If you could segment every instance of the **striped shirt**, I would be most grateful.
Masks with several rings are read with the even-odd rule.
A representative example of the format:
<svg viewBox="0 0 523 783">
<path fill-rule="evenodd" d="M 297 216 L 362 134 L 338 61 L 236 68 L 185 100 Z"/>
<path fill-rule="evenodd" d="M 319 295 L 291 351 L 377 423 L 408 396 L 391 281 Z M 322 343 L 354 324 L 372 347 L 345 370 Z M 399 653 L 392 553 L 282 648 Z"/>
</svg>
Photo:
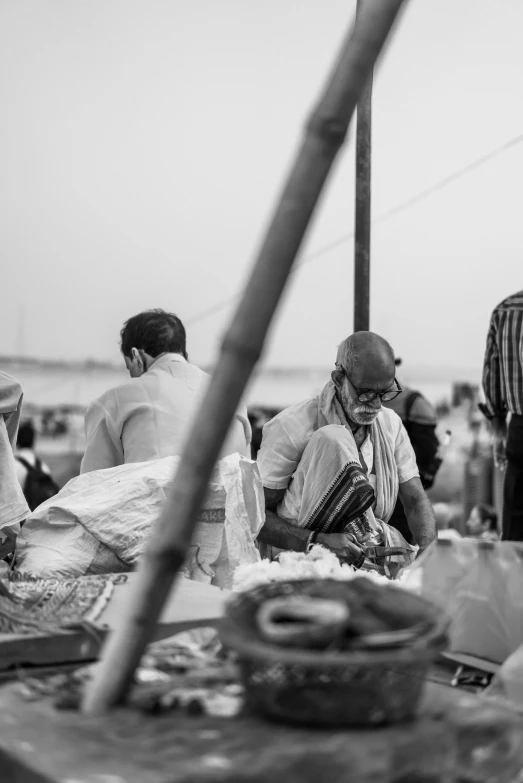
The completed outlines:
<svg viewBox="0 0 523 783">
<path fill-rule="evenodd" d="M 501 302 L 492 313 L 488 335 L 483 371 L 483 385 L 486 401 L 486 406 L 491 416 L 504 417 L 508 412 L 523 415 L 523 290 Z"/>
</svg>

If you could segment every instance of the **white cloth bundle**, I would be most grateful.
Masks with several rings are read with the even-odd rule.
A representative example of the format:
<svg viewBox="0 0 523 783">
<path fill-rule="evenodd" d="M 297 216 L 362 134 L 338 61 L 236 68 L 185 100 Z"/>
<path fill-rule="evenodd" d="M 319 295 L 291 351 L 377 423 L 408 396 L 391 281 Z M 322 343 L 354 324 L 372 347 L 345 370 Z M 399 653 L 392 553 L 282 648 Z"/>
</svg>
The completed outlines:
<svg viewBox="0 0 523 783">
<path fill-rule="evenodd" d="M 17 543 L 16 567 L 20 572 L 41 577 L 64 577 L 131 570 L 146 547 L 152 527 L 166 496 L 166 491 L 179 464 L 181 457 L 168 457 L 143 463 L 134 463 L 84 474 L 73 479 L 56 495 L 33 512 L 23 528 Z M 238 454 L 233 454 L 219 461 L 214 470 L 192 543 L 190 555 L 184 567 L 185 576 L 227 588 L 231 586 L 233 573 L 237 565 L 259 561 L 255 539 L 264 521 L 263 489 L 256 464 Z"/>
</svg>

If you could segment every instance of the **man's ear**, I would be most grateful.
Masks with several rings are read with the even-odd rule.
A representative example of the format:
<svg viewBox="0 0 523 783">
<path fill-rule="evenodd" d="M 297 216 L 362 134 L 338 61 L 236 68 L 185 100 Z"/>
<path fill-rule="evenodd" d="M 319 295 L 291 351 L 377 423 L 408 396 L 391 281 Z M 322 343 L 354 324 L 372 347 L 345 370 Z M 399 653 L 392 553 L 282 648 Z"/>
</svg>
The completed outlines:
<svg viewBox="0 0 523 783">
<path fill-rule="evenodd" d="M 331 372 L 331 378 L 333 382 L 337 389 L 341 388 L 341 387 L 343 380 L 344 375 L 342 371 L 340 370 L 336 370 L 336 369 Z"/>
<path fill-rule="evenodd" d="M 131 362 L 141 370 L 145 370 L 145 361 L 143 355 L 142 357 L 143 351 L 133 347 L 131 351 Z"/>
</svg>

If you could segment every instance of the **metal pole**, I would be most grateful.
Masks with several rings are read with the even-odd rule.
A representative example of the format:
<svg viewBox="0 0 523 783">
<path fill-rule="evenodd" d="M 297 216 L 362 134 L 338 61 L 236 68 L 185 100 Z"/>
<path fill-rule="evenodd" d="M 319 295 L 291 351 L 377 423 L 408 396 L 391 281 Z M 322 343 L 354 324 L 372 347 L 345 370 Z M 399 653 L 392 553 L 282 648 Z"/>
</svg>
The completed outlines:
<svg viewBox="0 0 523 783">
<path fill-rule="evenodd" d="M 372 73 L 357 103 L 356 157 L 355 216 L 354 277 L 354 331 L 368 331 L 370 327 L 370 235 L 371 213 L 371 121 Z M 357 19 L 365 0 L 357 0 Z"/>
</svg>

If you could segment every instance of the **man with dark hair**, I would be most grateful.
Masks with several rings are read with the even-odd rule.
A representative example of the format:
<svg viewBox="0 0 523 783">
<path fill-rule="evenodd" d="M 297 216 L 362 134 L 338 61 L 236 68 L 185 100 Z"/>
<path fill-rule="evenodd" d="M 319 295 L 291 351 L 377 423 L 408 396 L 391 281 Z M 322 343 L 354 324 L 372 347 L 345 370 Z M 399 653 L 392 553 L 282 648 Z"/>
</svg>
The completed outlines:
<svg viewBox="0 0 523 783">
<path fill-rule="evenodd" d="M 180 454 L 192 420 L 197 412 L 206 390 L 209 375 L 187 361 L 185 328 L 175 314 L 156 309 L 138 314 L 127 321 L 121 332 L 121 349 L 126 366 L 133 380 L 108 391 L 90 405 L 86 413 L 85 422 L 87 445 L 81 468 L 83 473 L 129 463 L 143 462 Z M 221 457 L 237 452 L 248 457 L 251 432 L 246 410 L 241 408 L 231 426 L 227 440 L 222 448 Z"/>
<path fill-rule="evenodd" d="M 181 320 L 175 315 L 159 309 L 153 309 L 139 314 L 128 319 L 121 331 L 121 350 L 124 357 L 133 357 L 133 347 L 140 345 L 144 352 L 153 358 L 165 353 L 179 354 L 188 360 L 186 348 L 186 332 Z"/>
</svg>

